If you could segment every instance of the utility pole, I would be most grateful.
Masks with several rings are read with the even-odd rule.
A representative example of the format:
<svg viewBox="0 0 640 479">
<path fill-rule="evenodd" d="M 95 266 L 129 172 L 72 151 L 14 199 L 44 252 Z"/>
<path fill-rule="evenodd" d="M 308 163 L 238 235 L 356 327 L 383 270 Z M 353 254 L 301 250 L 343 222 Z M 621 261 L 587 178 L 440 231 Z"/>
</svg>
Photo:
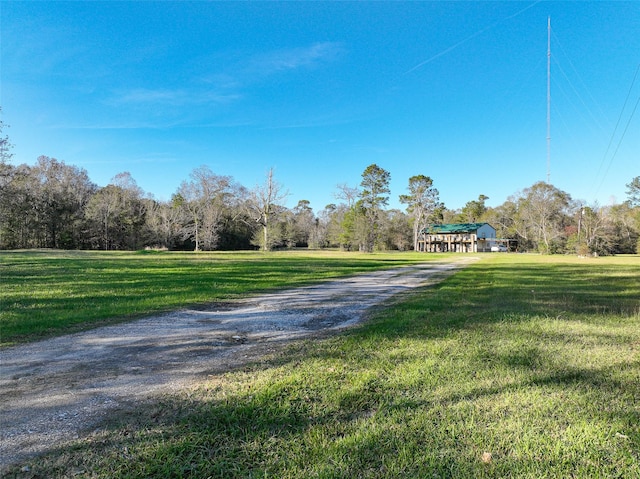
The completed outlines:
<svg viewBox="0 0 640 479">
<path fill-rule="evenodd" d="M 551 139 L 551 131 L 550 127 L 551 115 L 550 109 L 551 105 L 551 93 L 550 89 L 551 87 L 550 77 L 551 55 L 551 30 L 550 15 L 548 18 L 548 38 L 547 61 L 547 135 L 546 139 L 547 153 L 547 184 L 550 184 Z"/>
</svg>

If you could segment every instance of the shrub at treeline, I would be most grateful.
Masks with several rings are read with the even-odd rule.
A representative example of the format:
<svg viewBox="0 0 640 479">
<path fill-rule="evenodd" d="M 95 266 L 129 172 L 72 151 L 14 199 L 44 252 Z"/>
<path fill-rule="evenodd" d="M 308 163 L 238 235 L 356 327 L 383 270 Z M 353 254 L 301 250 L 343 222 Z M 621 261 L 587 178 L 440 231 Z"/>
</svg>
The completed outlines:
<svg viewBox="0 0 640 479">
<path fill-rule="evenodd" d="M 262 185 L 250 190 L 228 177 L 215 174 L 206 165 L 195 169 L 168 201 L 158 201 L 143 192 L 128 172 L 120 173 L 105 188 L 94 185 L 85 170 L 42 155 L 34 166 L 0 163 L 0 249 L 37 248 L 133 250 L 149 247 L 176 250 L 219 250 L 286 247 L 341 248 L 349 250 L 406 250 L 415 248 L 420 230 L 430 224 L 460 222 L 487 222 L 496 228 L 498 237 L 513 239 L 518 251 L 539 251 L 545 253 L 607 254 L 634 253 L 640 248 L 640 176 L 633 178 L 627 186 L 628 199 L 623 203 L 606 207 L 588 206 L 548 183 L 539 182 L 513 195 L 503 204 L 494 208 L 485 207 L 487 196 L 481 195 L 456 211 L 445 208 L 429 176 L 417 175 L 409 179 L 406 193 L 399 200 L 407 206 L 406 211 L 388 209 L 390 173 L 374 164 L 366 168 L 358 189 L 339 184 L 337 197 L 342 201 L 315 213 L 307 200 L 300 200 L 292 210 L 283 206 L 286 195 L 270 170 Z"/>
</svg>

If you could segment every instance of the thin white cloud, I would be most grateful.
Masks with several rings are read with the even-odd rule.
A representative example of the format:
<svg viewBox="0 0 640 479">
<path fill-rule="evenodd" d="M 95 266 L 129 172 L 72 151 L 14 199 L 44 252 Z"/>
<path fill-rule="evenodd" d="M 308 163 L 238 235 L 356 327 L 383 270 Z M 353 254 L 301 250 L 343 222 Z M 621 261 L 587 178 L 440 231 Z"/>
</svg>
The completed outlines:
<svg viewBox="0 0 640 479">
<path fill-rule="evenodd" d="M 159 102 L 174 103 L 178 102 L 182 103 L 184 100 L 185 92 L 181 90 L 172 90 L 162 89 L 156 90 L 140 88 L 136 88 L 122 93 L 115 99 L 119 102 L 124 103 L 154 103 Z"/>
<path fill-rule="evenodd" d="M 104 130 L 158 130 L 163 129 L 190 128 L 232 128 L 255 127 L 254 122 L 243 120 L 235 120 L 215 122 L 202 122 L 198 120 L 180 119 L 162 119 L 157 121 L 153 121 L 125 120 L 121 122 L 88 123 L 84 124 L 59 123 L 50 125 L 49 129 Z"/>
<path fill-rule="evenodd" d="M 128 121 L 116 122 L 112 121 L 103 123 L 59 123 L 53 124 L 48 128 L 56 130 L 58 129 L 63 130 L 144 130 L 167 129 L 182 126 L 182 123 L 169 121 L 161 122 L 150 122 L 146 121 L 126 120 Z"/>
<path fill-rule="evenodd" d="M 253 55 L 239 55 L 236 61 L 228 63 L 222 70 L 210 75 L 198 75 L 191 71 L 191 82 L 173 87 L 169 85 L 153 88 L 141 86 L 116 90 L 105 101 L 106 105 L 136 109 L 153 107 L 155 112 L 170 111 L 182 111 L 186 108 L 192 109 L 198 107 L 206 108 L 233 104 L 243 99 L 251 86 L 268 81 L 270 77 L 300 70 L 316 68 L 334 61 L 344 52 L 343 45 L 335 42 L 319 42 L 308 46 L 277 50 Z M 160 126 L 146 119 L 142 121 L 125 122 L 119 125 L 91 126 L 87 128 L 122 128 L 120 129 L 166 127 L 166 121 Z M 215 59 L 201 56 L 196 63 L 204 67 Z M 185 121 L 188 125 L 193 122 Z"/>
<path fill-rule="evenodd" d="M 194 82 L 201 84 L 190 89 L 182 88 L 177 89 L 165 88 L 134 88 L 116 93 L 111 101 L 118 104 L 133 104 L 158 103 L 172 105 L 211 104 L 223 104 L 233 102 L 243 98 L 242 90 L 248 86 L 276 74 L 307 68 L 313 68 L 332 62 L 341 55 L 344 49 L 340 43 L 332 42 L 320 42 L 304 47 L 299 47 L 272 51 L 238 59 L 223 70 L 209 75 L 194 75 Z M 203 66 L 215 61 L 213 57 L 205 57 L 198 58 L 198 63 Z"/>
<path fill-rule="evenodd" d="M 111 100 L 112 103 L 121 104 L 163 104 L 175 106 L 201 104 L 223 104 L 233 102 L 242 97 L 237 93 L 221 93 L 214 91 L 190 91 L 183 89 L 157 89 L 135 88 L 130 90 L 121 92 L 115 95 Z"/>
<path fill-rule="evenodd" d="M 266 76 L 276 73 L 303 68 L 309 68 L 334 61 L 344 50 L 340 43 L 332 42 L 322 42 L 308 46 L 282 50 L 278 50 L 259 55 L 253 58 L 250 63 L 250 69 L 255 70 Z"/>
</svg>

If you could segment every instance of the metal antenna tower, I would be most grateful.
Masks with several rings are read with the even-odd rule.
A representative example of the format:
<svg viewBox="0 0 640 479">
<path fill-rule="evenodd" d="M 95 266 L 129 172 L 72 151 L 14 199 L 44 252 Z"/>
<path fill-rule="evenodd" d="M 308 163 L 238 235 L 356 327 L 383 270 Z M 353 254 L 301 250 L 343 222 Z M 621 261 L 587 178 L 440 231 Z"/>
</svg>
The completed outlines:
<svg viewBox="0 0 640 479">
<path fill-rule="evenodd" d="M 551 119 L 551 114 L 550 110 L 551 104 L 551 93 L 550 89 L 551 85 L 550 79 L 551 77 L 550 73 L 551 59 L 551 30 L 550 15 L 548 18 L 548 38 L 547 61 L 547 135 L 546 139 L 547 153 L 547 183 L 550 184 L 551 139 L 551 129 L 550 125 Z"/>
</svg>

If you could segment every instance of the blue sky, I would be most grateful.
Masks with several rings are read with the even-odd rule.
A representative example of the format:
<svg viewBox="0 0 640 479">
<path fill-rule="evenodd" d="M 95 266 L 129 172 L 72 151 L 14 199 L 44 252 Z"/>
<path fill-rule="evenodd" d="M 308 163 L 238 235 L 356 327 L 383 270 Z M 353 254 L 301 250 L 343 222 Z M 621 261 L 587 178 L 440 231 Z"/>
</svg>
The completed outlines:
<svg viewBox="0 0 640 479">
<path fill-rule="evenodd" d="M 289 191 L 288 207 L 306 198 L 316 212 L 333 202 L 337 184 L 360 185 L 362 171 L 373 162 L 391 172 L 391 207 L 400 207 L 396 197 L 406 192 L 409 177 L 419 174 L 431 176 L 446 206 L 455 210 L 484 193 L 492 207 L 547 176 L 547 18 L 551 17 L 551 182 L 576 198 L 605 205 L 626 200 L 625 184 L 640 173 L 640 98 L 640 42 L 640 2 L 447 2 L 189 2 L 1 1 L 1 77 L 0 106 L 14 150 L 13 163 L 33 163 L 42 154 L 88 170 L 91 180 L 104 187 L 118 173 L 128 170 L 141 188 L 160 199 L 169 199 L 193 169 L 206 163 L 214 173 L 231 176 L 249 189 L 262 182 L 272 166 L 277 180 Z"/>
</svg>

